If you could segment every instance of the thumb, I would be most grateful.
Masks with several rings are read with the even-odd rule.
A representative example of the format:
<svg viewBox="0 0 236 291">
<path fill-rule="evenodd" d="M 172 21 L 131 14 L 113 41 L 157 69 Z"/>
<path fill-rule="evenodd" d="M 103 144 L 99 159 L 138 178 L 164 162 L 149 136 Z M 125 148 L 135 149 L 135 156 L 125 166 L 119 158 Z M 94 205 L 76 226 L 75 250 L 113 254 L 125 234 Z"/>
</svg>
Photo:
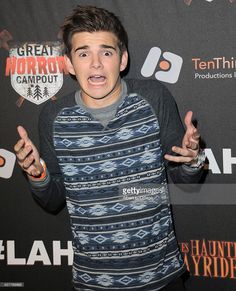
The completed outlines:
<svg viewBox="0 0 236 291">
<path fill-rule="evenodd" d="M 184 119 L 184 122 L 187 128 L 187 129 L 192 127 L 193 126 L 192 121 L 193 112 L 192 111 L 188 111 Z"/>
<path fill-rule="evenodd" d="M 25 127 L 19 126 L 17 128 L 18 133 L 21 138 L 22 139 L 23 139 L 25 143 L 30 142 L 30 139 L 29 139 L 27 131 L 23 128 Z"/>
</svg>

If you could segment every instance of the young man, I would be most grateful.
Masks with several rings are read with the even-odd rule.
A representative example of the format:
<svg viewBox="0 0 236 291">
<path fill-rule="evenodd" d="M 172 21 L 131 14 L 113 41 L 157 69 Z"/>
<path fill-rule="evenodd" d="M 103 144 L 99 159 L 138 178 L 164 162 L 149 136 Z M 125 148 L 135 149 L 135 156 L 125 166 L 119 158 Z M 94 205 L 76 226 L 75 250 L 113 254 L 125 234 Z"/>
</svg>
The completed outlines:
<svg viewBox="0 0 236 291">
<path fill-rule="evenodd" d="M 156 81 L 147 81 L 121 80 L 120 73 L 126 69 L 128 58 L 126 33 L 118 18 L 113 14 L 103 9 L 89 6 L 78 6 L 66 20 L 63 26 L 63 35 L 66 51 L 65 59 L 69 73 L 75 76 L 79 84 L 80 89 L 58 101 L 47 104 L 40 115 L 39 128 L 41 149 L 40 154 L 28 136 L 26 130 L 19 126 L 18 131 L 21 138 L 15 146 L 19 164 L 28 175 L 34 197 L 39 201 L 42 206 L 51 211 L 56 211 L 62 207 L 66 201 L 70 216 L 74 251 L 73 281 L 75 290 L 161 290 L 180 290 L 184 288 L 179 278 L 185 269 L 174 233 L 168 197 L 166 170 L 175 183 L 195 183 L 199 181 L 202 172 L 199 157 L 199 135 L 191 120 L 193 112 L 188 112 L 185 118 L 186 132 L 184 132 L 173 98 L 164 86 Z"/>
</svg>

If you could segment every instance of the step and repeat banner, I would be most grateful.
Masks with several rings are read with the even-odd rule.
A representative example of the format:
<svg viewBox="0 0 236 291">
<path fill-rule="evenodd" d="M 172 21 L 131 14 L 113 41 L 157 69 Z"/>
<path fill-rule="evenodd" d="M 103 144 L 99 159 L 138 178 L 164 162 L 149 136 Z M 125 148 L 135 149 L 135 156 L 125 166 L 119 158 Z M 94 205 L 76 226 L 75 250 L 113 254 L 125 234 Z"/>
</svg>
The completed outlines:
<svg viewBox="0 0 236 291">
<path fill-rule="evenodd" d="M 236 144 L 236 1 L 232 0 L 100 0 L 93 1 L 31 0 L 0 0 L 0 205 L 0 290 L 6 290 L 63 291 L 72 290 L 71 281 L 71 270 L 73 255 L 68 216 L 66 209 L 55 215 L 45 212 L 32 198 L 26 178 L 17 165 L 13 149 L 14 145 L 18 138 L 16 127 L 21 124 L 27 129 L 32 140 L 38 145 L 38 134 L 37 127 L 39 113 L 46 102 L 52 102 L 77 88 L 77 84 L 68 75 L 64 66 L 60 29 L 63 20 L 77 4 L 90 4 L 106 8 L 119 16 L 127 30 L 129 37 L 130 68 L 126 77 L 137 79 L 152 79 L 163 83 L 173 95 L 177 103 L 182 119 L 188 110 L 194 111 L 194 119 L 201 134 L 208 161 L 205 171 L 207 175 L 204 184 L 199 192 L 183 194 L 173 189 L 173 213 L 178 241 L 186 265 L 190 273 L 190 277 L 187 283 L 187 290 L 236 290 L 236 204 L 235 200 Z"/>
</svg>

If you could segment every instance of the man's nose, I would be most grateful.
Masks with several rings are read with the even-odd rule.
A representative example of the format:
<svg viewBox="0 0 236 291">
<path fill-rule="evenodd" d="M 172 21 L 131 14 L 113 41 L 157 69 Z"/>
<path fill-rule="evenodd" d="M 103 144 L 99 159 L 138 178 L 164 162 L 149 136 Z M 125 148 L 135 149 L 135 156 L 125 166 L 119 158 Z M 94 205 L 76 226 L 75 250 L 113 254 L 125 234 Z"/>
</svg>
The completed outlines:
<svg viewBox="0 0 236 291">
<path fill-rule="evenodd" d="M 101 59 L 99 55 L 93 55 L 91 63 L 91 67 L 95 68 L 97 69 L 102 67 L 102 63 Z"/>
</svg>

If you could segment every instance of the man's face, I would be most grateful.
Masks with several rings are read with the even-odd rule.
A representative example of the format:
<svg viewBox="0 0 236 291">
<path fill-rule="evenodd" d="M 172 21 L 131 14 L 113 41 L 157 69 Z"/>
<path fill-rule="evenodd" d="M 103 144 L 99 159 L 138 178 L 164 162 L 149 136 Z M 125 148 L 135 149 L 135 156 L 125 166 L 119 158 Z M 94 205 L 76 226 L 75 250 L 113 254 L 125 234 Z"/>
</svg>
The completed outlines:
<svg viewBox="0 0 236 291">
<path fill-rule="evenodd" d="M 82 98 L 85 104 L 90 107 L 98 107 L 96 108 L 107 106 L 115 102 L 120 94 L 121 90 L 120 76 L 120 72 L 126 68 L 128 59 L 128 55 L 126 51 L 121 55 L 116 36 L 110 32 L 101 31 L 97 32 L 81 32 L 73 34 L 72 41 L 71 60 L 66 56 L 66 62 L 68 70 L 71 74 L 75 75 L 82 91 Z"/>
</svg>

